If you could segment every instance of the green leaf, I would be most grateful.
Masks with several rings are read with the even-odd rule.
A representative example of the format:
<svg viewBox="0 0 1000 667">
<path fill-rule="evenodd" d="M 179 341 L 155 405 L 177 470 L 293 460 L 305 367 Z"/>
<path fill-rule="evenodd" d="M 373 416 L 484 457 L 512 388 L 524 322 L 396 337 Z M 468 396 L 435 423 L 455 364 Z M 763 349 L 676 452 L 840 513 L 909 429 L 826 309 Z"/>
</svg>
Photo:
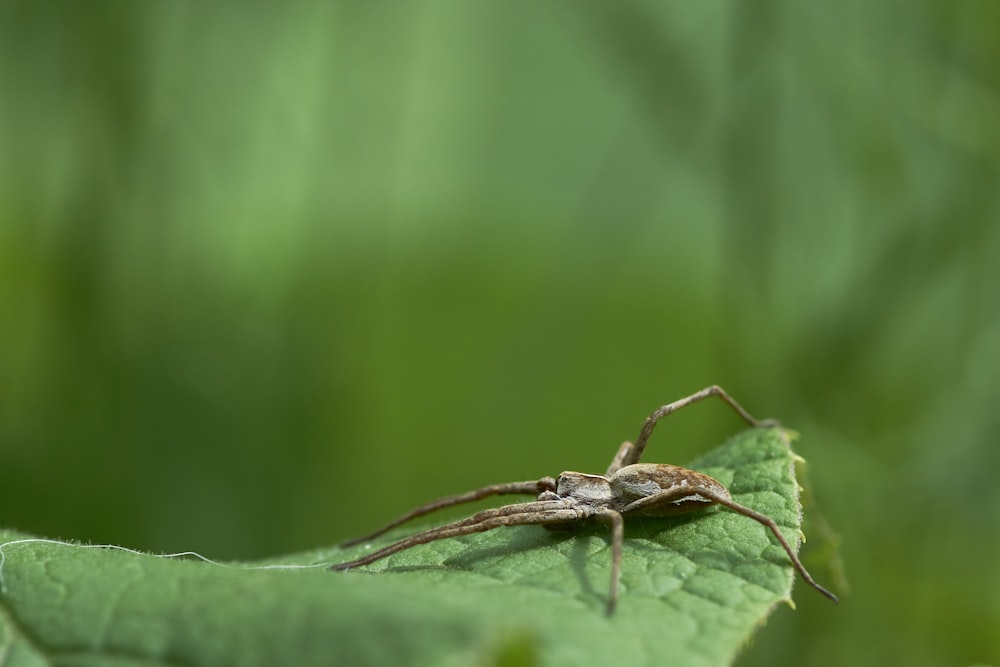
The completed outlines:
<svg viewBox="0 0 1000 667">
<path fill-rule="evenodd" d="M 0 665 L 355 665 L 655 665 L 727 665 L 779 601 L 790 601 L 793 571 L 783 550 L 761 524 L 718 507 L 672 519 L 628 520 L 618 612 L 611 618 L 604 613 L 611 569 L 608 534 L 598 525 L 573 533 L 554 533 L 535 526 L 516 527 L 424 545 L 347 573 L 330 572 L 319 565 L 347 560 L 373 546 L 363 545 L 347 551 L 333 548 L 257 563 L 217 563 L 39 540 L 1 531 Z M 799 544 L 800 507 L 787 431 L 771 428 L 747 430 L 690 465 L 725 483 L 736 500 L 774 518 L 794 548 Z M 412 529 L 376 541 L 387 543 Z"/>
</svg>

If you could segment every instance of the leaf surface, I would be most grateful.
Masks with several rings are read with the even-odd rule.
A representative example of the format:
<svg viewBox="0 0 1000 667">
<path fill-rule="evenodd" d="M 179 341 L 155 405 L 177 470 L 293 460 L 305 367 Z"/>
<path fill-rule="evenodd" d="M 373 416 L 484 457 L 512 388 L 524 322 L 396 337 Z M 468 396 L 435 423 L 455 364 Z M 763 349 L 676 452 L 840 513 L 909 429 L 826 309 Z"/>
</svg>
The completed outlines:
<svg viewBox="0 0 1000 667">
<path fill-rule="evenodd" d="M 610 618 L 604 614 L 610 574 L 610 544 L 605 530 L 597 525 L 572 533 L 553 533 L 534 526 L 515 527 L 424 545 L 343 574 L 315 568 L 261 569 L 285 565 L 318 565 L 343 561 L 413 531 L 403 530 L 349 550 L 330 548 L 259 563 L 216 563 L 38 540 L 17 533 L 1 532 L 3 592 L 0 596 L 0 665 L 119 666 L 182 665 L 465 665 L 469 664 L 540 665 L 628 664 L 728 665 L 778 602 L 789 601 L 794 573 L 783 550 L 763 526 L 720 507 L 670 519 L 628 519 L 618 612 Z M 778 427 L 746 430 L 689 465 L 725 483 L 735 500 L 773 517 L 794 548 L 800 543 L 800 507 L 788 434 Z"/>
</svg>

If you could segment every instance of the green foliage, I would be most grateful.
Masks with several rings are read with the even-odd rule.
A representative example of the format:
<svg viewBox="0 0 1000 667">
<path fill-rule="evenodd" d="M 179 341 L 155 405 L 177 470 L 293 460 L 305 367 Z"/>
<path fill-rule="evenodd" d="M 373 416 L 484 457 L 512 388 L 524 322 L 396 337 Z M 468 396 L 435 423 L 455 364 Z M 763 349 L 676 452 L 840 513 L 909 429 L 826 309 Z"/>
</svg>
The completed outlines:
<svg viewBox="0 0 1000 667">
<path fill-rule="evenodd" d="M 651 408 L 718 382 L 760 417 L 778 417 L 806 433 L 815 495 L 842 543 L 852 605 L 834 614 L 820 595 L 798 595 L 799 613 L 776 614 L 741 660 L 742 666 L 932 666 L 1000 663 L 1000 570 L 995 563 L 1000 520 L 1000 307 L 1000 3 L 981 0 L 632 2 L 415 0 L 394 4 L 330 0 L 272 3 L 92 0 L 14 0 L 0 4 L 0 523 L 29 533 L 161 551 L 180 545 L 226 560 L 295 552 L 360 534 L 402 508 L 457 489 L 563 470 L 599 470 Z M 650 460 L 683 462 L 721 441 L 737 421 L 708 405 L 674 417 L 650 448 Z M 500 643 L 509 661 L 530 641 L 516 635 Z"/>
<path fill-rule="evenodd" d="M 550 533 L 536 527 L 519 527 L 425 545 L 398 554 L 361 570 L 335 574 L 321 566 L 369 548 L 367 544 L 346 552 L 335 548 L 249 564 L 224 564 L 40 541 L 7 544 L 3 549 L 3 594 L 0 615 L 0 653 L 10 665 L 278 665 L 465 665 L 470 663 L 508 665 L 717 665 L 728 664 L 778 602 L 788 601 L 794 576 L 786 555 L 762 526 L 723 509 L 716 508 L 671 520 L 645 519 L 628 523 L 619 611 L 610 619 L 604 613 L 610 565 L 608 538 L 598 527 L 570 535 Z M 775 428 L 747 430 L 692 464 L 730 487 L 735 500 L 773 516 L 793 545 L 798 543 L 800 510 L 787 432 Z M 4 543 L 27 537 L 6 532 L 0 536 Z M 320 565 L 312 568 L 273 569 L 294 564 Z"/>
</svg>

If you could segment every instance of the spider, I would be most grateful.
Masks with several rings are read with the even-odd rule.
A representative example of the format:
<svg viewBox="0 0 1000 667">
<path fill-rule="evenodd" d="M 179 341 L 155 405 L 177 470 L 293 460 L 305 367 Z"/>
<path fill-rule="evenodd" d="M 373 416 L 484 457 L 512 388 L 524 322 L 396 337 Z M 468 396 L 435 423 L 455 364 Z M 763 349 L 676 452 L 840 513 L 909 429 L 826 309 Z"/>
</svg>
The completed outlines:
<svg viewBox="0 0 1000 667">
<path fill-rule="evenodd" d="M 565 471 L 556 478 L 544 477 L 537 480 L 492 485 L 468 492 L 438 499 L 415 508 L 376 531 L 340 544 L 346 547 L 365 542 L 413 519 L 440 509 L 499 495 L 537 495 L 536 501 L 511 504 L 479 512 L 470 517 L 414 534 L 359 558 L 332 566 L 331 570 L 343 571 L 371 563 L 401 551 L 434 541 L 491 530 L 502 526 L 535 525 L 558 529 L 576 522 L 594 519 L 611 527 L 612 567 L 607 613 L 613 615 L 617 603 L 624 535 L 624 515 L 673 516 L 720 504 L 767 527 L 784 549 L 798 574 L 817 591 L 837 603 L 837 597 L 815 581 L 799 560 L 772 518 L 734 502 L 725 486 L 710 476 L 674 465 L 638 463 L 657 422 L 677 410 L 712 396 L 718 396 L 751 426 L 773 426 L 776 421 L 755 419 L 720 387 L 713 385 L 686 397 L 658 408 L 646 420 L 635 443 L 627 441 L 621 445 L 604 475 Z"/>
</svg>

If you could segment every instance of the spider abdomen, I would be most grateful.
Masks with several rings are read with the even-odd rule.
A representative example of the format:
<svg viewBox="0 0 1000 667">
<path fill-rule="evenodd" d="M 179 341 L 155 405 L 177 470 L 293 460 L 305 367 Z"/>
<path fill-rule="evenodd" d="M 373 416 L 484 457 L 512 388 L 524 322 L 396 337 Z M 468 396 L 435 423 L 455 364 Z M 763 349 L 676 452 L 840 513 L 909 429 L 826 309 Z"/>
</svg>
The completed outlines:
<svg viewBox="0 0 1000 667">
<path fill-rule="evenodd" d="M 640 499 L 663 494 L 665 500 L 661 503 L 639 503 L 643 506 L 637 513 L 659 516 L 670 516 L 689 512 L 709 506 L 713 501 L 697 494 L 698 490 L 703 489 L 725 498 L 731 497 L 724 485 L 710 476 L 678 466 L 667 464 L 633 464 L 620 469 L 610 477 L 609 483 L 614 495 L 627 505 Z M 683 489 L 690 489 L 691 494 L 683 494 Z"/>
</svg>

